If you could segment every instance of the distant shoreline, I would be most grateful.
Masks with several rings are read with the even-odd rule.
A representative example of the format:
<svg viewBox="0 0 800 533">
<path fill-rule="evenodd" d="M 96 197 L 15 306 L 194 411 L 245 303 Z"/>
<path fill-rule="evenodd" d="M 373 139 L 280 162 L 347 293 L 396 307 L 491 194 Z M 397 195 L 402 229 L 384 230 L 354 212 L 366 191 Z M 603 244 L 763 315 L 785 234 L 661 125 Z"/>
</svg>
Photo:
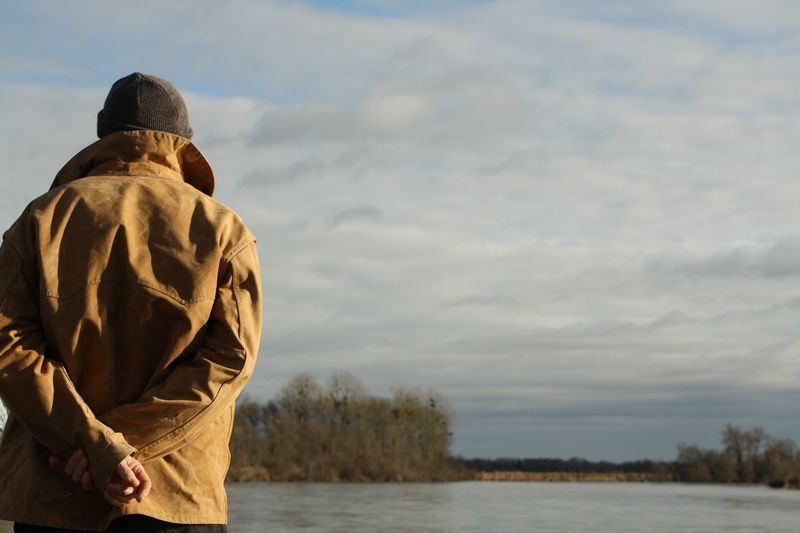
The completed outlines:
<svg viewBox="0 0 800 533">
<path fill-rule="evenodd" d="M 356 479 L 308 479 L 299 475 L 290 479 L 274 479 L 267 469 L 259 467 L 240 467 L 231 469 L 228 476 L 228 481 L 233 482 L 360 482 L 368 483 L 373 482 L 402 482 L 406 481 L 425 482 L 483 481 L 492 482 L 640 482 L 672 482 L 672 480 L 665 480 L 651 473 L 627 472 L 600 473 L 594 472 L 535 472 L 513 471 L 461 471 L 459 475 L 446 478 L 440 478 L 404 480 L 375 479 L 363 477 Z"/>
<path fill-rule="evenodd" d="M 670 480 L 659 479 L 652 474 L 632 472 L 615 472 L 611 473 L 601 472 L 470 472 L 460 476 L 446 479 L 429 479 L 397 480 L 375 479 L 364 478 L 358 479 L 304 479 L 300 477 L 292 479 L 272 479 L 267 471 L 257 468 L 249 468 L 232 470 L 227 481 L 234 483 L 245 483 L 254 482 L 268 483 L 272 482 L 283 483 L 400 483 L 408 482 L 421 483 L 429 483 L 464 481 L 510 482 L 555 483 L 674 483 Z"/>
<path fill-rule="evenodd" d="M 243 468 L 232 468 L 226 481 L 236 483 L 258 482 L 337 483 L 363 483 L 448 482 L 471 481 L 505 483 L 527 482 L 536 483 L 681 483 L 698 484 L 677 479 L 667 479 L 651 472 L 536 472 L 514 471 L 492 471 L 462 472 L 462 476 L 444 479 L 428 479 L 396 480 L 363 478 L 355 479 L 305 479 L 299 476 L 291 479 L 272 479 L 267 470 L 263 468 L 247 467 Z M 761 484 L 710 482 L 714 485 L 739 486 L 757 486 Z M 786 485 L 773 487 L 796 491 L 798 486 Z"/>
<path fill-rule="evenodd" d="M 584 472 L 535 472 L 513 471 L 481 471 L 475 473 L 475 480 L 480 481 L 503 482 L 603 482 L 609 483 L 618 482 L 632 483 L 653 482 L 672 482 L 658 477 L 654 474 L 645 472 L 618 472 L 606 473 Z"/>
</svg>

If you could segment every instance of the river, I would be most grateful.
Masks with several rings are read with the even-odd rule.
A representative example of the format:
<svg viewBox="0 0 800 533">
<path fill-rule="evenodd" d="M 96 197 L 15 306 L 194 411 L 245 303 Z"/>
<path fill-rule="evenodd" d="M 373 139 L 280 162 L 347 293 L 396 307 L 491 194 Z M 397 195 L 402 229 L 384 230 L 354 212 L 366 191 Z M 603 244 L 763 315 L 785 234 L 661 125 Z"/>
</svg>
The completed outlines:
<svg viewBox="0 0 800 533">
<path fill-rule="evenodd" d="M 579 531 L 619 533 L 638 532 L 656 533 L 693 532 L 800 532 L 800 491 L 786 491 L 757 487 L 733 487 L 710 485 L 612 483 L 555 483 L 462 482 L 435 484 L 234 484 L 229 486 L 231 532 L 303 532 L 344 531 L 367 532 L 575 532 Z"/>
<path fill-rule="evenodd" d="M 228 485 L 231 533 L 318 532 L 577 532 L 640 533 L 795 532 L 800 531 L 800 491 L 773 490 L 760 487 L 731 487 L 711 485 L 612 483 L 533 483 L 462 482 L 433 484 L 369 484 L 241 483 Z M 0 523 L 0 532 L 7 531 Z"/>
</svg>

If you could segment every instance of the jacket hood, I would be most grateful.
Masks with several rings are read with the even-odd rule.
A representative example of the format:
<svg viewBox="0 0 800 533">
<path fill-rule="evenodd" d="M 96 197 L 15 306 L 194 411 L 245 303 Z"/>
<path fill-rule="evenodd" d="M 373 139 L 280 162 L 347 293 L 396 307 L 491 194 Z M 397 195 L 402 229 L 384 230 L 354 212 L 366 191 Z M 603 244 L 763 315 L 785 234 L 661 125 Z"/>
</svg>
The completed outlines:
<svg viewBox="0 0 800 533">
<path fill-rule="evenodd" d="M 95 175 L 140 175 L 159 176 L 183 181 L 209 196 L 213 196 L 215 181 L 214 172 L 206 159 L 190 140 L 171 133 L 151 130 L 119 131 L 106 136 L 83 149 L 65 164 L 63 168 L 59 171 L 50 187 L 51 190 L 74 180 Z"/>
</svg>

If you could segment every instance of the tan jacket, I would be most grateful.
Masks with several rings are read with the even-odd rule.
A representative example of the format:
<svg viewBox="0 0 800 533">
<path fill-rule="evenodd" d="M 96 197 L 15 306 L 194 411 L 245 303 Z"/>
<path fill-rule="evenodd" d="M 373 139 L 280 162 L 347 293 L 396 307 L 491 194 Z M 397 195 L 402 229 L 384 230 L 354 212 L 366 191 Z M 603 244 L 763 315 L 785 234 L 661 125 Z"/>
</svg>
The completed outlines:
<svg viewBox="0 0 800 533">
<path fill-rule="evenodd" d="M 235 212 L 212 199 L 214 179 L 210 166 L 190 141 L 165 132 L 116 132 L 83 149 L 58 174 L 49 192 L 32 201 L 5 235 L 0 252 L 0 395 L 11 413 L 0 447 L 0 518 L 54 527 L 102 530 L 118 515 L 139 513 L 176 523 L 226 523 L 227 507 L 223 483 L 230 460 L 229 445 L 235 399 L 254 369 L 261 331 L 261 281 L 255 239 Z M 47 464 L 51 452 L 66 458 L 79 448 L 86 449 L 96 487 L 102 488 L 121 459 L 133 451 L 153 480 L 152 494 L 143 502 L 112 509 L 97 490 L 85 492 Z"/>
</svg>

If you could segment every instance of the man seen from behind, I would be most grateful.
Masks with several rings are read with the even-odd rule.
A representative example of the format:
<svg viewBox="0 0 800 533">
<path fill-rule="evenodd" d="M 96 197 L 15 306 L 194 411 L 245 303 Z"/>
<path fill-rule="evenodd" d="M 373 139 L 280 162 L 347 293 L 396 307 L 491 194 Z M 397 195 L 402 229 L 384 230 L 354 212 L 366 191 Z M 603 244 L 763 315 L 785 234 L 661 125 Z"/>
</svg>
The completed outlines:
<svg viewBox="0 0 800 533">
<path fill-rule="evenodd" d="M 114 83 L 96 122 L 99 140 L 81 151 L 60 170 L 48 192 L 33 200 L 4 235 L 0 253 L 0 394 L 10 413 L 0 448 L 0 519 L 15 521 L 15 531 L 95 531 L 178 532 L 225 531 L 227 513 L 224 480 L 230 460 L 228 445 L 233 422 L 234 402 L 253 371 L 261 334 L 261 282 L 255 238 L 235 212 L 213 199 L 214 176 L 210 166 L 194 144 L 184 101 L 169 81 L 136 72 Z"/>
</svg>

